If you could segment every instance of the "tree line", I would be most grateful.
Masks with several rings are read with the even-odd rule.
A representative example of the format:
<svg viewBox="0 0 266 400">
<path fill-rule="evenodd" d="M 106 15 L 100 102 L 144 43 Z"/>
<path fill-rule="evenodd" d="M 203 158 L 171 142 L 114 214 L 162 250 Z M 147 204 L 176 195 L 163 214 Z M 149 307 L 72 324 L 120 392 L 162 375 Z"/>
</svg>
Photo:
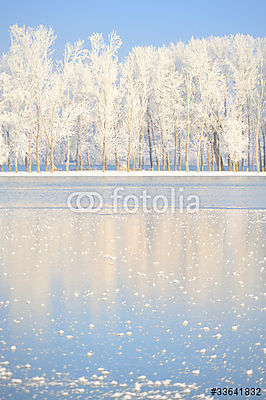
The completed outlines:
<svg viewBox="0 0 266 400">
<path fill-rule="evenodd" d="M 53 171 L 62 167 L 68 172 L 73 164 L 76 170 L 90 169 L 100 165 L 103 171 L 112 168 L 130 171 L 142 169 L 188 171 L 195 165 L 198 170 L 266 171 L 265 72 L 266 39 L 243 35 L 192 39 L 187 43 L 179 42 L 160 47 L 134 47 L 122 63 L 118 60 L 118 55 L 122 42 L 120 37 L 113 31 L 105 42 L 102 34 L 94 33 L 89 38 L 89 48 L 81 40 L 73 44 L 67 43 L 61 60 L 55 60 L 53 54 L 56 36 L 52 28 L 41 26 L 35 28 L 14 26 L 10 28 L 10 48 L 7 54 L 3 54 L 0 61 L 0 170 L 6 165 L 10 172 L 13 166 L 17 173 L 20 164 L 30 173 L 34 165 L 39 173 L 42 169 Z"/>
</svg>

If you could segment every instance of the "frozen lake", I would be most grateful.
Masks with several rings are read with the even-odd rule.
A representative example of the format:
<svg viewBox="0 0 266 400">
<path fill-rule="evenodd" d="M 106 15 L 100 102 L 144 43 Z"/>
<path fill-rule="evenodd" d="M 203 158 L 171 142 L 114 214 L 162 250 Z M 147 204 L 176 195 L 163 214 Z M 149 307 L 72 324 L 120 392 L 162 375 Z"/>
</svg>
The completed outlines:
<svg viewBox="0 0 266 400">
<path fill-rule="evenodd" d="M 124 182 L 102 182 L 73 181 L 41 182 L 20 181 L 16 178 L 12 183 L 0 178 L 0 338 L 1 342 L 0 365 L 0 400 L 13 399 L 17 400 L 54 398 L 87 399 L 175 399 L 209 398 L 212 388 L 263 388 L 265 309 L 264 292 L 266 253 L 265 249 L 266 229 L 265 190 L 264 179 L 257 181 L 221 181 L 216 193 L 208 180 L 200 183 L 188 181 L 144 182 L 126 187 L 125 192 L 139 194 L 146 188 L 152 195 L 160 193 L 167 195 L 171 186 L 184 187 L 184 195 L 194 193 L 200 197 L 201 207 L 198 213 L 180 212 L 178 204 L 162 213 L 144 212 L 142 208 L 131 214 L 119 207 L 115 213 L 109 200 L 112 189 Z M 97 189 L 105 202 L 100 212 L 90 213 L 71 212 L 66 205 L 67 196 L 75 190 L 84 191 Z"/>
</svg>

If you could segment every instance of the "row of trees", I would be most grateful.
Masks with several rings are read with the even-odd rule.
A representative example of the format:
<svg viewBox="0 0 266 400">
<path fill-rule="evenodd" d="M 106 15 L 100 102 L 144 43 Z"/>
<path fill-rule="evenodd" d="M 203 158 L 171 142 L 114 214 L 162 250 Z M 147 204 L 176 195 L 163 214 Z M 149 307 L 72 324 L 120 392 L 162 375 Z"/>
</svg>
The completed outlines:
<svg viewBox="0 0 266 400">
<path fill-rule="evenodd" d="M 64 164 L 67 172 L 72 162 L 76 162 L 76 170 L 101 165 L 104 172 L 108 166 L 130 170 L 143 169 L 181 170 L 184 165 L 187 172 L 192 165 L 197 165 L 198 172 L 206 165 L 209 170 L 265 170 L 266 162 L 265 138 L 266 134 L 265 109 L 265 38 L 256 38 L 246 35 L 192 39 L 186 44 L 181 42 L 158 48 L 151 47 L 134 47 L 122 64 L 118 60 L 118 52 L 122 42 L 116 33 L 110 33 L 107 44 L 100 33 L 89 36 L 90 48 L 85 48 L 82 41 L 66 45 L 62 61 L 53 61 L 53 49 L 56 37 L 52 29 L 41 26 L 35 28 L 14 26 L 10 27 L 11 43 L 9 52 L 1 57 L 0 73 L 0 165 L 7 164 L 10 171 L 13 163 L 18 171 L 18 164 L 25 163 L 26 169 L 30 172 L 34 163 L 39 173 L 42 165 L 51 171 Z"/>
</svg>

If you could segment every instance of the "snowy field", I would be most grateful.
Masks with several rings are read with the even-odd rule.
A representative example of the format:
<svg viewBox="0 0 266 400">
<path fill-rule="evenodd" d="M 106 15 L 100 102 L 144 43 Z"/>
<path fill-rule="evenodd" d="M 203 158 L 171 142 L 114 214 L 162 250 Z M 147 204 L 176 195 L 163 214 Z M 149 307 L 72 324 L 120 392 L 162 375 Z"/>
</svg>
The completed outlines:
<svg viewBox="0 0 266 400">
<path fill-rule="evenodd" d="M 266 222 L 265 199 L 265 175 L 204 175 L 199 178 L 197 174 L 148 176 L 128 174 L 84 174 L 65 176 L 59 174 L 47 175 L 1 175 L 0 184 L 0 399 L 5 400 L 9 398 L 13 400 L 66 398 L 73 399 L 145 399 L 156 400 L 220 398 L 211 396 L 211 388 L 263 388 L 264 333 L 265 319 L 264 295 Z M 160 195 L 169 196 L 171 187 L 184 197 L 194 194 L 200 198 L 200 212 L 192 213 L 181 211 L 176 197 L 175 206 L 160 213 L 150 210 L 145 213 L 141 207 L 134 213 L 126 213 L 120 200 L 118 210 L 114 212 L 110 198 L 112 191 L 118 186 L 123 187 L 122 196 L 133 194 L 139 197 L 144 189 L 153 196 Z M 103 208 L 97 213 L 72 212 L 67 206 L 67 196 L 77 190 L 81 192 L 98 191 L 104 198 Z"/>
</svg>

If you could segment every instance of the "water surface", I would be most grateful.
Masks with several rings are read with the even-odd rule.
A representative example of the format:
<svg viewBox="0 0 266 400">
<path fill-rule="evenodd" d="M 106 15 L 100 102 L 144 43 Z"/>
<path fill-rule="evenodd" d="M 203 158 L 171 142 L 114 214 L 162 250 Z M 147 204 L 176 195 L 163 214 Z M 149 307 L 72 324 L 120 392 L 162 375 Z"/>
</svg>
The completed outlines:
<svg viewBox="0 0 266 400">
<path fill-rule="evenodd" d="M 264 300 L 263 291 L 265 260 L 266 212 L 262 210 L 201 210 L 196 214 L 182 213 L 178 210 L 161 214 L 138 212 L 134 214 L 116 213 L 104 210 L 96 214 L 78 214 L 65 209 L 0 209 L 0 399 L 56 398 L 89 399 L 143 399 L 208 398 L 211 387 L 262 387 L 264 346 Z"/>
</svg>

